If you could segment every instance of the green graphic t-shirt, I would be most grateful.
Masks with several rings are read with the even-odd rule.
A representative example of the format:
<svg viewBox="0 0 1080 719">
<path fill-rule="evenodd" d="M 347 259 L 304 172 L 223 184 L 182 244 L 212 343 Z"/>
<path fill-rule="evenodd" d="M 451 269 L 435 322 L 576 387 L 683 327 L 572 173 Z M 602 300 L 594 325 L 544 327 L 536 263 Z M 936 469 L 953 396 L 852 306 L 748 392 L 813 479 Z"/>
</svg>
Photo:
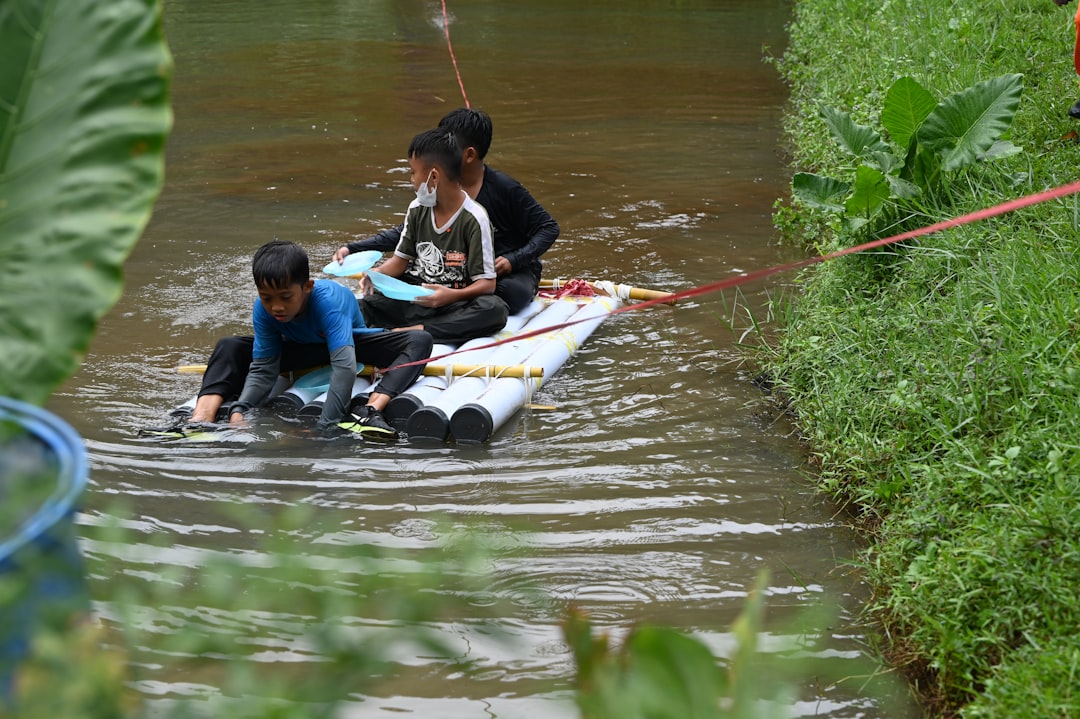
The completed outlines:
<svg viewBox="0 0 1080 719">
<path fill-rule="evenodd" d="M 423 207 L 415 200 L 409 205 L 401 237 L 394 254 L 411 262 L 403 277 L 406 281 L 442 285 L 459 290 L 479 279 L 493 279 L 497 276 L 494 267 L 493 234 L 489 218 L 483 207 L 465 195 L 464 204 L 442 228 L 435 227 L 433 208 Z"/>
</svg>

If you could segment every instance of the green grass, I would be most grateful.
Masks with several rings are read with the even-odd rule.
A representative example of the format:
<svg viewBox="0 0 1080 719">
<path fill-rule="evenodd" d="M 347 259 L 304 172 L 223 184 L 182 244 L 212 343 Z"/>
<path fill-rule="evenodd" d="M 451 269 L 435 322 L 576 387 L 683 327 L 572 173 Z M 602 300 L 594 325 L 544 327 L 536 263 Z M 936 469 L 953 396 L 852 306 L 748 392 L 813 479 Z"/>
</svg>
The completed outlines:
<svg viewBox="0 0 1080 719">
<path fill-rule="evenodd" d="M 820 472 L 821 487 L 851 505 L 875 540 L 864 561 L 877 594 L 869 609 L 891 640 L 885 651 L 907 668 L 934 713 L 978 717 L 1080 717 L 1080 620 L 1080 199 L 1073 196 L 909 243 L 816 266 L 800 276 L 800 292 L 776 309 L 781 329 L 756 355 L 793 407 Z M 1059 8 L 1050 0 L 975 1 L 913 0 L 868 3 L 839 0 L 797 0 L 788 53 L 777 63 L 793 91 L 786 121 L 794 170 L 836 172 L 850 160 L 841 156 L 816 113 L 820 103 L 850 111 L 857 121 L 880 127 L 876 113 L 890 84 L 909 74 L 939 99 L 1004 72 L 1024 74 L 1024 95 L 1008 138 L 1025 149 L 1021 155 L 949 176 L 949 204 L 925 209 L 925 225 L 1080 178 L 1080 147 L 1069 133 L 1080 128 L 1065 112 L 1080 96 L 1072 62 L 1073 7 Z M 777 225 L 815 252 L 852 243 L 809 210 L 784 207 L 777 212 Z"/>
</svg>

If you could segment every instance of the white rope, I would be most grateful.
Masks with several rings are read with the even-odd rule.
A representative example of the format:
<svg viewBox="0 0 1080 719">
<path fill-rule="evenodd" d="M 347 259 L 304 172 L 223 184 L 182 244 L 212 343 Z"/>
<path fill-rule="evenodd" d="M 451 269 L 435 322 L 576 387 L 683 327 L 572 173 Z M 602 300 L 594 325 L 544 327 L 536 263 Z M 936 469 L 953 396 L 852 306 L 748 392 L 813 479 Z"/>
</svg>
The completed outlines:
<svg viewBox="0 0 1080 719">
<path fill-rule="evenodd" d="M 599 280 L 592 283 L 596 290 L 611 297 L 618 297 L 624 299 L 628 298 L 629 294 L 628 288 L 624 285 L 617 285 L 611 281 L 605 280 Z M 624 292 L 627 294 L 624 298 L 622 294 Z"/>
</svg>

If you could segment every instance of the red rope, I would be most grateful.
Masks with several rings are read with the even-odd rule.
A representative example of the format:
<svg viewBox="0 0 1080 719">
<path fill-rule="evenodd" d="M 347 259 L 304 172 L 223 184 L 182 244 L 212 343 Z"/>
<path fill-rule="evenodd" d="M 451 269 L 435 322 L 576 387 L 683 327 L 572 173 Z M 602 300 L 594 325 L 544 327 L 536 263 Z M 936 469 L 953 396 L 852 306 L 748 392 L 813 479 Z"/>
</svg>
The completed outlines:
<svg viewBox="0 0 1080 719">
<path fill-rule="evenodd" d="M 603 315 L 570 321 L 534 330 L 467 350 L 486 349 L 517 340 L 529 338 L 614 314 L 639 310 L 659 304 L 668 304 L 676 300 L 708 294 L 765 278 L 775 274 L 805 267 L 851 254 L 881 247 L 997 216 L 1030 206 L 1080 192 L 1080 181 L 1072 183 L 986 208 L 910 231 L 821 255 L 746 273 L 713 283 L 673 293 L 657 298 L 621 306 Z M 458 354 L 458 350 L 441 355 L 405 364 L 397 365 L 391 369 L 419 364 L 425 364 Z"/>
<path fill-rule="evenodd" d="M 1080 192 L 1080 180 L 1066 185 L 1030 195 L 939 222 L 928 226 L 829 253 L 744 274 L 714 283 L 674 293 L 669 296 L 624 306 L 613 310 L 610 314 L 625 312 L 675 300 L 714 292 L 761 279 L 778 273 L 800 268 L 838 258 L 843 256 L 881 247 L 997 216 L 1043 202 Z"/>
<path fill-rule="evenodd" d="M 444 30 L 448 48 L 459 86 L 466 107 L 472 109 L 467 97 L 458 65 L 451 42 L 449 26 L 450 26 L 446 5 L 446 0 L 442 0 L 442 12 L 444 23 Z"/>
</svg>

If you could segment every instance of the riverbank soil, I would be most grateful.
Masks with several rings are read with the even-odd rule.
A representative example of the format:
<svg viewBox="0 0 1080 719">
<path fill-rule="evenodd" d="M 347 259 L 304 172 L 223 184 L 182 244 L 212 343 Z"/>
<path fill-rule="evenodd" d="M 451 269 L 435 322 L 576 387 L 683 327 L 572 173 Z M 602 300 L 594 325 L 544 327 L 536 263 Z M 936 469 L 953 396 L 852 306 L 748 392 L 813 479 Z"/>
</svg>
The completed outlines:
<svg viewBox="0 0 1080 719">
<path fill-rule="evenodd" d="M 757 355 L 776 388 L 791 404 L 820 472 L 820 488 L 849 504 L 873 540 L 864 567 L 876 591 L 868 610 L 884 627 L 885 654 L 904 670 L 933 715 L 976 717 L 1080 717 L 1080 300 L 1080 198 L 1074 195 L 894 246 L 813 266 L 799 277 L 799 291 L 777 301 L 783 327 Z M 900 78 L 911 77 L 939 102 L 982 81 L 1014 73 L 1023 75 L 1023 94 L 1005 138 L 1021 148 L 1019 154 L 942 173 L 941 191 L 888 205 L 884 214 L 856 231 L 822 211 L 786 199 L 778 203 L 777 226 L 815 255 L 894 234 L 1075 181 L 1080 177 L 1080 123 L 1066 113 L 1080 97 L 1073 61 L 1073 7 L 1059 7 L 1051 0 L 1008 0 L 992 3 L 946 0 L 905 0 L 870 4 L 843 0 L 797 0 L 789 50 L 777 63 L 792 92 L 785 123 L 794 170 L 854 178 L 859 161 L 842 151 L 820 115 L 821 106 L 840 109 L 890 142 L 879 116 L 888 90 Z"/>
</svg>

